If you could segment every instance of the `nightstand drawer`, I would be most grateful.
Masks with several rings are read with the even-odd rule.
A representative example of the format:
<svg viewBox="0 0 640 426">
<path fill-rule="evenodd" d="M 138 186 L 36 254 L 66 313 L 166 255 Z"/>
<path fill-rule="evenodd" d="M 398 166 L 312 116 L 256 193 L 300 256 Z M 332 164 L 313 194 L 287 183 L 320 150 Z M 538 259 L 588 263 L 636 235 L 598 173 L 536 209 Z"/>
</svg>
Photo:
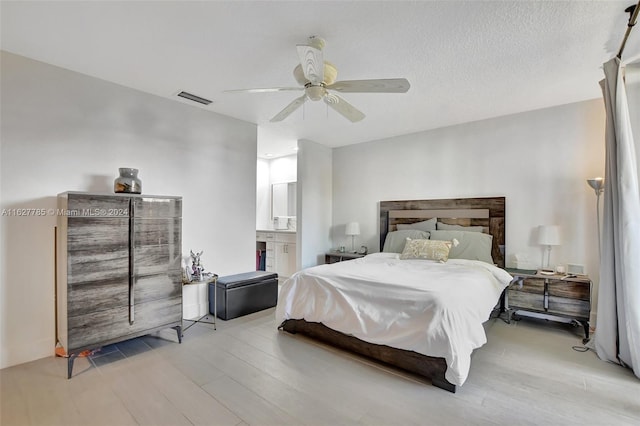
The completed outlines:
<svg viewBox="0 0 640 426">
<path fill-rule="evenodd" d="M 588 300 L 583 300 L 560 297 L 550 296 L 548 298 L 548 312 L 551 314 L 560 314 L 564 316 L 587 318 L 588 321 L 590 314 L 590 304 Z"/>
<path fill-rule="evenodd" d="M 509 287 L 509 292 L 515 292 L 522 293 L 520 292 L 536 294 L 540 295 L 544 293 L 545 283 L 543 279 L 535 279 L 525 278 L 512 283 Z"/>
<path fill-rule="evenodd" d="M 507 298 L 508 308 L 513 310 L 517 310 L 518 308 L 534 310 L 535 311 L 544 311 L 544 299 L 542 292 L 538 294 L 534 293 L 529 293 L 516 290 L 509 289 L 508 291 Z"/>
<path fill-rule="evenodd" d="M 520 291 L 531 293 L 540 294 L 544 294 L 545 283 L 545 279 L 524 279 L 523 282 L 522 287 Z"/>
<path fill-rule="evenodd" d="M 587 301 L 590 299 L 590 282 L 566 282 L 555 280 L 550 282 L 548 289 L 549 296 L 555 296 L 561 298 L 577 299 Z"/>
</svg>

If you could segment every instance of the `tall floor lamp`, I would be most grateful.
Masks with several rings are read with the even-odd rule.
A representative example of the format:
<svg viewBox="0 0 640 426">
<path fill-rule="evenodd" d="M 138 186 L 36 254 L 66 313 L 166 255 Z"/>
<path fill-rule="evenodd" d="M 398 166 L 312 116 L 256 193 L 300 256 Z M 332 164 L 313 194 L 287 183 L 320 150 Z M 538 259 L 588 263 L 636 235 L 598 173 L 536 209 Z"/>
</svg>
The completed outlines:
<svg viewBox="0 0 640 426">
<path fill-rule="evenodd" d="M 598 237 L 598 247 L 599 257 L 601 257 L 601 246 L 600 213 L 600 197 L 604 190 L 604 178 L 598 177 L 597 178 L 587 179 L 587 182 L 590 187 L 594 189 L 596 196 L 597 229 Z"/>
</svg>

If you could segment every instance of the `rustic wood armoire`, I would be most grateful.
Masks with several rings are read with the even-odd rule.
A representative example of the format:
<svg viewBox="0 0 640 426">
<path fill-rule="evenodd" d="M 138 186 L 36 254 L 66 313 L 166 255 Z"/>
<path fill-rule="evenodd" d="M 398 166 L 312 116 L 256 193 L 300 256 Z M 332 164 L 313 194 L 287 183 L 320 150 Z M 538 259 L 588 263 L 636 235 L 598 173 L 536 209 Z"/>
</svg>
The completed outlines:
<svg viewBox="0 0 640 426">
<path fill-rule="evenodd" d="M 67 192 L 58 195 L 58 221 L 56 235 L 57 279 L 57 339 L 68 355 L 68 378 L 72 376 L 73 362 L 80 352 L 151 333 L 164 328 L 175 328 L 180 343 L 182 338 L 181 197 L 136 195 L 132 194 L 99 194 L 76 192 Z"/>
</svg>

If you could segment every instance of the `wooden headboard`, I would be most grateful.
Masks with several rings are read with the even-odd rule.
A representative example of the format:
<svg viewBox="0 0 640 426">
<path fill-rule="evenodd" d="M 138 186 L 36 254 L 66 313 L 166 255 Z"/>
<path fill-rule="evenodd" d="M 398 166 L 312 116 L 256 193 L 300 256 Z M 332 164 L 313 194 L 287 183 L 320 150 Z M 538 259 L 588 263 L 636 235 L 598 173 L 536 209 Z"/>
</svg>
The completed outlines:
<svg viewBox="0 0 640 426">
<path fill-rule="evenodd" d="M 505 250 L 505 197 L 487 197 L 485 198 L 469 198 L 426 200 L 380 201 L 380 250 L 382 250 L 388 232 L 395 231 L 397 224 L 407 224 L 418 222 L 437 217 L 439 222 L 467 226 L 483 226 L 483 232 L 493 235 L 492 258 L 497 265 L 504 268 L 505 264 L 504 256 Z"/>
</svg>

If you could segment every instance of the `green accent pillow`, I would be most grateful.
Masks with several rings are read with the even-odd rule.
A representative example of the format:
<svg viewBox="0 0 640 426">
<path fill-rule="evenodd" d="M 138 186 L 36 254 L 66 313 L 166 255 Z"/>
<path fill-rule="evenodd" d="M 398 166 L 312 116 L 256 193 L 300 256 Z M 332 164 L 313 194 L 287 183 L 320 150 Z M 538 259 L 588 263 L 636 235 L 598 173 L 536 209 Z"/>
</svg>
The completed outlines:
<svg viewBox="0 0 640 426">
<path fill-rule="evenodd" d="M 416 239 L 429 239 L 429 232 L 412 229 L 410 230 L 405 230 L 389 232 L 387 235 L 384 243 L 383 252 L 396 253 L 402 253 L 406 243 L 407 238 Z"/>
<path fill-rule="evenodd" d="M 491 254 L 493 235 L 476 232 L 470 232 L 453 230 L 453 231 L 436 230 L 431 232 L 431 240 L 450 240 L 457 239 L 459 243 L 456 247 L 452 247 L 449 254 L 449 259 L 459 259 L 480 260 L 490 264 L 494 264 Z"/>
</svg>

